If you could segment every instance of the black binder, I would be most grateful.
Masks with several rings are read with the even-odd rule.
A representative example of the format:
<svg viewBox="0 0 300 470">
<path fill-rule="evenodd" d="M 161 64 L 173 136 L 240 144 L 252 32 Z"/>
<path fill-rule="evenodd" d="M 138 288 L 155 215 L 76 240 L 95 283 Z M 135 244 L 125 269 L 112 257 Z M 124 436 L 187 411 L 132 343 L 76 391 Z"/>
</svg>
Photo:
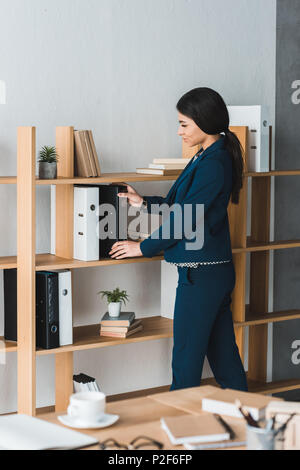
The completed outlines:
<svg viewBox="0 0 300 470">
<path fill-rule="evenodd" d="M 58 289 L 58 273 L 52 272 L 36 272 L 36 345 L 38 348 L 51 349 L 59 347 L 59 312 Z M 6 340 L 11 341 L 17 341 L 17 269 L 4 270 L 4 335 Z"/>
<path fill-rule="evenodd" d="M 102 236 L 99 232 L 99 259 L 107 258 L 111 259 L 109 253 L 114 243 L 120 241 L 127 240 L 128 214 L 128 210 L 127 199 L 123 198 L 119 198 L 117 194 L 120 192 L 127 192 L 127 186 L 116 184 L 111 184 L 107 185 L 89 185 L 88 187 L 99 187 L 99 205 L 104 204 L 109 204 L 113 206 L 116 214 L 116 220 L 113 222 L 116 229 L 115 233 L 108 234 L 109 228 L 107 223 L 105 227 Z M 99 216 L 99 222 L 106 218 L 108 214 L 107 210 L 103 215 Z M 86 185 L 75 185 L 79 187 L 86 187 Z M 103 239 L 105 235 L 107 238 Z M 113 235 L 116 235 L 113 239 Z"/>
</svg>

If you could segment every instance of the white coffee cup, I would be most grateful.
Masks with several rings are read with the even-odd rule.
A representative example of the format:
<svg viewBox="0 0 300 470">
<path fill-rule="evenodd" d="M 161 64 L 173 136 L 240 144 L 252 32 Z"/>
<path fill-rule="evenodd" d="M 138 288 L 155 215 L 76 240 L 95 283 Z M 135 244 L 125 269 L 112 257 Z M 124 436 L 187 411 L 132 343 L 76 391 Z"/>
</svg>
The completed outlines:
<svg viewBox="0 0 300 470">
<path fill-rule="evenodd" d="M 67 411 L 69 416 L 77 420 L 84 422 L 90 422 L 88 423 L 99 421 L 103 416 L 105 412 L 106 398 L 105 394 L 101 392 L 81 392 L 70 395 L 70 404 Z"/>
</svg>

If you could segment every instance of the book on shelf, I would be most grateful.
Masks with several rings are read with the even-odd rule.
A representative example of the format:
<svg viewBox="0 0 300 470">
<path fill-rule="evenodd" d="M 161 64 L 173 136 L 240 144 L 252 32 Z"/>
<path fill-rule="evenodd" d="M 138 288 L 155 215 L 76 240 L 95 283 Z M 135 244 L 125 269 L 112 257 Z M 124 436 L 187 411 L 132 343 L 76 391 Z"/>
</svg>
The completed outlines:
<svg viewBox="0 0 300 470">
<path fill-rule="evenodd" d="M 95 378 L 89 376 L 83 373 L 79 373 L 81 374 L 73 375 L 73 381 L 74 389 L 75 393 L 86 392 L 91 392 L 96 391 L 96 392 L 100 391 L 100 388 Z"/>
<path fill-rule="evenodd" d="M 120 317 L 111 317 L 107 311 L 102 318 L 100 323 L 102 328 L 102 326 L 111 326 L 118 327 L 116 326 L 128 327 L 132 324 L 135 319 L 135 313 L 133 312 L 121 312 L 119 316 Z"/>
<path fill-rule="evenodd" d="M 96 148 L 94 140 L 92 131 L 90 130 L 88 130 L 89 139 L 92 150 L 93 158 L 94 156 L 94 161 L 96 166 L 97 176 L 101 176 L 101 169 L 100 165 Z"/>
<path fill-rule="evenodd" d="M 92 149 L 89 136 L 88 131 L 82 131 L 83 139 L 84 137 L 85 148 L 89 163 L 89 166 L 91 170 L 92 176 L 94 177 L 98 176 L 97 173 L 96 165 L 94 159 L 93 152 L 92 154 Z"/>
<path fill-rule="evenodd" d="M 143 326 L 144 325 L 140 324 L 135 327 L 131 328 L 128 328 L 127 332 L 118 332 L 111 330 L 107 330 L 105 332 L 101 326 L 100 335 L 100 336 L 111 337 L 122 338 L 126 338 L 134 334 L 143 330 Z"/>
<path fill-rule="evenodd" d="M 83 177 L 94 177 L 101 176 L 101 171 L 98 157 L 92 133 L 92 131 L 88 130 L 74 130 L 74 140 L 75 162 L 75 175 Z"/>
<path fill-rule="evenodd" d="M 141 174 L 149 174 L 165 176 L 171 176 L 179 174 L 182 172 L 182 169 L 169 169 L 163 170 L 165 169 L 144 168 L 137 168 L 136 171 L 136 173 Z"/>
<path fill-rule="evenodd" d="M 222 389 L 202 399 L 202 410 L 205 411 L 240 418 L 242 416 L 238 408 L 234 402 L 238 399 L 241 403 L 243 408 L 250 413 L 255 420 L 259 420 L 264 418 L 267 405 L 272 401 L 280 401 L 283 399 L 270 397 L 264 395 L 239 391 L 230 389 Z"/>
<path fill-rule="evenodd" d="M 127 327 L 123 326 L 109 326 L 101 325 L 101 331 L 105 332 L 109 332 L 122 333 L 126 333 L 131 330 L 141 325 L 142 321 L 141 319 L 138 319 L 133 321 L 130 326 Z"/>
<path fill-rule="evenodd" d="M 153 159 L 153 164 L 188 164 L 191 159 L 192 158 L 157 158 Z"/>
<path fill-rule="evenodd" d="M 155 164 L 153 163 L 149 164 L 149 168 L 154 169 L 174 170 L 183 170 L 187 165 L 188 161 L 181 163 L 177 163 L 169 164 L 171 163 L 165 164 Z"/>
<path fill-rule="evenodd" d="M 128 327 L 122 326 L 124 327 L 118 326 L 109 326 L 101 325 L 100 334 L 100 336 L 115 337 L 125 338 L 134 334 L 140 331 L 142 331 L 143 327 L 141 318 L 137 320 L 134 320 Z"/>
<path fill-rule="evenodd" d="M 161 418 L 161 427 L 167 434 L 172 444 L 177 445 L 188 443 L 196 443 L 213 442 L 229 440 L 230 438 L 229 432 L 223 427 L 215 416 L 211 414 L 206 414 L 204 415 L 190 415 L 174 416 Z"/>
</svg>

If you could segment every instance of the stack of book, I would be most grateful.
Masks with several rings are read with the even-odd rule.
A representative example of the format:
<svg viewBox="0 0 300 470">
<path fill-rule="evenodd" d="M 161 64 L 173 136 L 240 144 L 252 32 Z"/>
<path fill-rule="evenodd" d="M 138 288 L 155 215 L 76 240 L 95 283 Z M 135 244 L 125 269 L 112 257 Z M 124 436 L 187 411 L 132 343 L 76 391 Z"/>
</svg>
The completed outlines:
<svg viewBox="0 0 300 470">
<path fill-rule="evenodd" d="M 106 312 L 101 321 L 100 336 L 113 337 L 125 338 L 134 334 L 142 330 L 143 328 L 142 321 L 141 319 L 135 320 L 135 312 L 121 312 L 119 317 L 114 318 L 109 316 L 108 312 Z"/>
<path fill-rule="evenodd" d="M 94 177 L 101 176 L 101 171 L 100 167 L 97 153 L 92 133 L 92 131 L 88 130 L 78 130 L 74 132 L 75 144 L 74 148 L 75 152 L 75 175 L 82 177 Z"/>
<path fill-rule="evenodd" d="M 170 176 L 180 174 L 184 169 L 191 159 L 187 158 L 176 158 L 172 159 L 168 158 L 166 159 L 154 159 L 153 162 L 149 164 L 148 168 L 137 168 L 135 173 L 146 174 L 150 174 L 166 176 Z"/>
</svg>

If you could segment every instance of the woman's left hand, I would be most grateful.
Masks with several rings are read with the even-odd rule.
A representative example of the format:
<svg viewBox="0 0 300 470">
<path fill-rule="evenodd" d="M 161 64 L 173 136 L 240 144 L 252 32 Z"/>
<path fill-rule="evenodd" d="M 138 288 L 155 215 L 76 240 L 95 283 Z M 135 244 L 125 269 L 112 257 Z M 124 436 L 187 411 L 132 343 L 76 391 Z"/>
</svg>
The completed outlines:
<svg viewBox="0 0 300 470">
<path fill-rule="evenodd" d="M 143 256 L 143 255 L 140 248 L 140 242 L 130 241 L 131 240 L 127 240 L 125 241 L 121 241 L 117 242 L 113 245 L 111 250 L 108 254 L 112 256 L 110 257 L 116 259 L 121 259 L 131 257 L 136 257 Z"/>
</svg>

